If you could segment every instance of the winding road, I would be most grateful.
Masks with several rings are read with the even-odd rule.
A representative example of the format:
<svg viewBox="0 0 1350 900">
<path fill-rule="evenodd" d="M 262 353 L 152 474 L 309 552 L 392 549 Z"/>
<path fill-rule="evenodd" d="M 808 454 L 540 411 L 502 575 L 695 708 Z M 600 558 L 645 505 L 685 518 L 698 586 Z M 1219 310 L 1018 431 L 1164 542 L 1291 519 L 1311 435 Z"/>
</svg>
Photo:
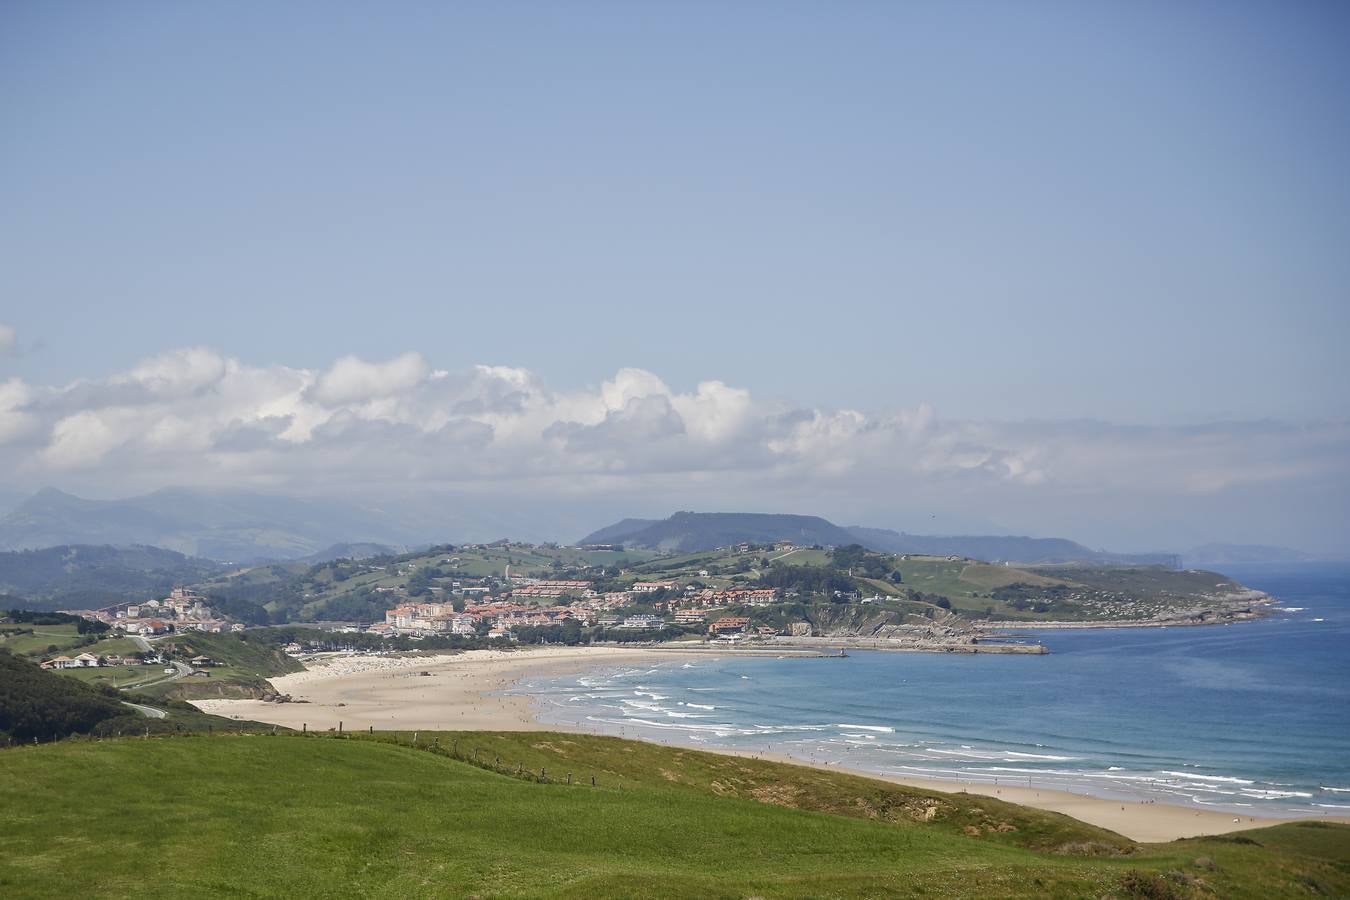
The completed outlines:
<svg viewBox="0 0 1350 900">
<path fill-rule="evenodd" d="M 150 706 L 122 701 L 124 705 L 126 705 L 136 710 L 146 717 L 160 719 L 166 718 L 167 714 L 166 711 Z"/>
</svg>

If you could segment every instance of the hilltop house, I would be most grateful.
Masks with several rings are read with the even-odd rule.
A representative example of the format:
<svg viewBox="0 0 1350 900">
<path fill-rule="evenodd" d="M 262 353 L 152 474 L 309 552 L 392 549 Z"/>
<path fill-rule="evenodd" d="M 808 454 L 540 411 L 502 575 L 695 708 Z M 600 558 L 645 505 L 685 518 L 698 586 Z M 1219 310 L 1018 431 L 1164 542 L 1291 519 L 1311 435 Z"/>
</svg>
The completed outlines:
<svg viewBox="0 0 1350 900">
<path fill-rule="evenodd" d="M 73 658 L 62 655 L 57 657 L 42 664 L 42 668 L 55 669 L 66 669 L 88 667 L 99 667 L 99 658 L 89 653 L 83 653 Z"/>
</svg>

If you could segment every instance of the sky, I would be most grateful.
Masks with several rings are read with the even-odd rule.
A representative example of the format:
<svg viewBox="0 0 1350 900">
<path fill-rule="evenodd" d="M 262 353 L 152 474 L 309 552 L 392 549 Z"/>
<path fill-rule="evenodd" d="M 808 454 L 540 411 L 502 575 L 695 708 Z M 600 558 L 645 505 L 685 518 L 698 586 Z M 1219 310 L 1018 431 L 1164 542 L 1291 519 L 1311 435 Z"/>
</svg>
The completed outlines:
<svg viewBox="0 0 1350 900">
<path fill-rule="evenodd" d="M 968 530 L 1064 535 L 1115 549 L 1160 549 L 1218 540 L 1288 544 L 1324 552 L 1350 549 L 1350 252 L 1350 8 L 1338 3 L 761 3 L 223 4 L 15 2 L 0 9 L 0 490 L 22 493 L 50 484 L 91 496 L 120 496 L 169 484 L 316 493 L 450 491 L 482 506 L 526 500 L 595 520 L 695 508 L 792 511 L 911 531 Z"/>
</svg>

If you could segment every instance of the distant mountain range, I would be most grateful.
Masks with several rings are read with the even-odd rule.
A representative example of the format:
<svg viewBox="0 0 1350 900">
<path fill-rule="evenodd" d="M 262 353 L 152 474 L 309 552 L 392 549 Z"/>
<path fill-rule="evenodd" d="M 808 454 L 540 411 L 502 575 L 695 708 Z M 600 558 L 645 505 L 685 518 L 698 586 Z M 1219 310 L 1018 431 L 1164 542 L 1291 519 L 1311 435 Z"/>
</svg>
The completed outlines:
<svg viewBox="0 0 1350 900">
<path fill-rule="evenodd" d="M 890 530 L 857 526 L 842 527 L 816 516 L 768 514 L 678 512 L 664 520 L 626 519 L 584 537 L 581 544 L 616 544 L 675 552 L 692 552 L 745 542 L 754 543 L 790 540 L 800 545 L 840 546 L 855 543 L 879 552 L 946 556 L 951 555 L 987 560 L 1027 563 L 1057 563 L 1079 561 L 1179 565 L 1179 557 L 1173 554 L 1119 554 L 1091 549 L 1067 539 L 1011 536 L 943 536 L 911 535 Z"/>
<path fill-rule="evenodd" d="M 759 543 L 790 539 L 800 545 L 845 545 L 860 542 L 846 530 L 820 517 L 804 515 L 678 512 L 664 520 L 627 519 L 582 538 L 581 544 L 607 543 L 677 552 L 707 550 L 744 542 Z"/>
<path fill-rule="evenodd" d="M 501 538 L 540 542 L 580 530 L 574 510 L 539 509 L 524 499 L 490 506 L 452 495 L 426 493 L 353 500 L 172 488 L 126 499 L 88 500 L 48 487 L 20 500 L 0 492 L 0 550 L 27 549 L 72 544 L 153 545 L 204 558 L 246 564 L 266 561 L 303 559 L 324 553 L 335 544 L 373 545 L 392 550 L 443 543 L 485 542 Z"/>
<path fill-rule="evenodd" d="M 503 537 L 543 542 L 571 530 L 570 516 L 522 502 L 514 507 L 481 509 L 481 504 L 440 496 L 390 497 L 374 503 L 250 493 L 173 488 L 119 500 L 89 500 L 47 487 L 21 500 L 0 490 L 0 529 L 0 551 L 76 545 L 129 547 L 135 544 L 163 548 L 191 557 L 245 565 L 271 561 L 324 562 L 341 556 L 366 557 L 440 543 L 484 542 Z M 1253 545 L 1210 544 L 1178 557 L 1168 553 L 1124 554 L 1095 550 L 1062 538 L 917 535 L 873 527 L 837 525 L 821 517 L 804 515 L 680 512 L 666 519 L 625 519 L 587 535 L 583 543 L 621 544 L 673 551 L 705 550 L 734 543 L 791 540 L 802 545 L 835 546 L 856 543 L 881 552 L 945 555 L 1027 563 L 1051 563 L 1077 561 L 1210 565 L 1262 562 L 1295 562 L 1311 558 L 1297 550 Z"/>
<path fill-rule="evenodd" d="M 174 550 L 190 556 L 247 564 L 261 561 L 299 559 L 322 553 L 335 544 L 377 544 L 384 548 L 428 543 L 456 525 L 451 515 L 430 514 L 423 508 L 377 508 L 338 501 L 306 499 L 239 492 L 208 492 L 183 489 L 166 489 L 138 497 L 116 500 L 87 500 L 47 487 L 17 504 L 0 519 L 0 550 L 30 549 L 73 544 L 96 545 L 149 545 Z"/>
<path fill-rule="evenodd" d="M 322 551 L 299 558 L 294 561 L 315 565 L 341 559 L 360 560 L 378 556 L 395 555 L 406 552 L 411 548 L 374 543 L 354 543 L 344 542 L 334 544 Z"/>
<path fill-rule="evenodd" d="M 0 552 L 0 591 L 22 596 L 22 608 L 43 611 L 58 608 L 97 608 L 123 601 L 156 599 L 164 596 L 176 585 L 198 582 L 226 571 L 221 564 L 156 547 L 142 546 L 119 547 L 82 545 L 76 546 L 64 545 L 35 550 Z"/>
<path fill-rule="evenodd" d="M 1137 554 L 1126 554 L 1092 549 L 1071 540 L 1060 538 L 1036 538 L 1021 536 L 949 536 L 915 535 L 883 529 L 851 526 L 847 529 L 858 542 L 871 549 L 892 553 L 945 556 L 952 555 L 990 561 L 1051 564 L 1083 561 L 1105 563 L 1179 566 L 1179 555 L 1164 552 Z"/>
</svg>

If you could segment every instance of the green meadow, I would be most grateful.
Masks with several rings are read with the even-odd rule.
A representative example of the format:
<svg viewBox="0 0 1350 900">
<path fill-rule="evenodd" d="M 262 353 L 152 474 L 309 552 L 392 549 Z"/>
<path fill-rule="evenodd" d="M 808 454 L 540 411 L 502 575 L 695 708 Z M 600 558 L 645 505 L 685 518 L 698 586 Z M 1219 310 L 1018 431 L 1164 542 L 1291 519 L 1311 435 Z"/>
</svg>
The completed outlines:
<svg viewBox="0 0 1350 900">
<path fill-rule="evenodd" d="M 836 773 L 606 738 L 545 733 L 416 735 L 395 735 L 231 735 L 78 740 L 0 751 L 0 895 L 12 897 L 80 896 L 219 897 L 323 896 L 800 897 L 948 896 L 975 897 L 1215 897 L 1346 896 L 1350 891 L 1350 827 L 1288 824 L 1235 837 L 1143 846 L 1067 818 L 975 797 L 918 791 Z"/>
</svg>

